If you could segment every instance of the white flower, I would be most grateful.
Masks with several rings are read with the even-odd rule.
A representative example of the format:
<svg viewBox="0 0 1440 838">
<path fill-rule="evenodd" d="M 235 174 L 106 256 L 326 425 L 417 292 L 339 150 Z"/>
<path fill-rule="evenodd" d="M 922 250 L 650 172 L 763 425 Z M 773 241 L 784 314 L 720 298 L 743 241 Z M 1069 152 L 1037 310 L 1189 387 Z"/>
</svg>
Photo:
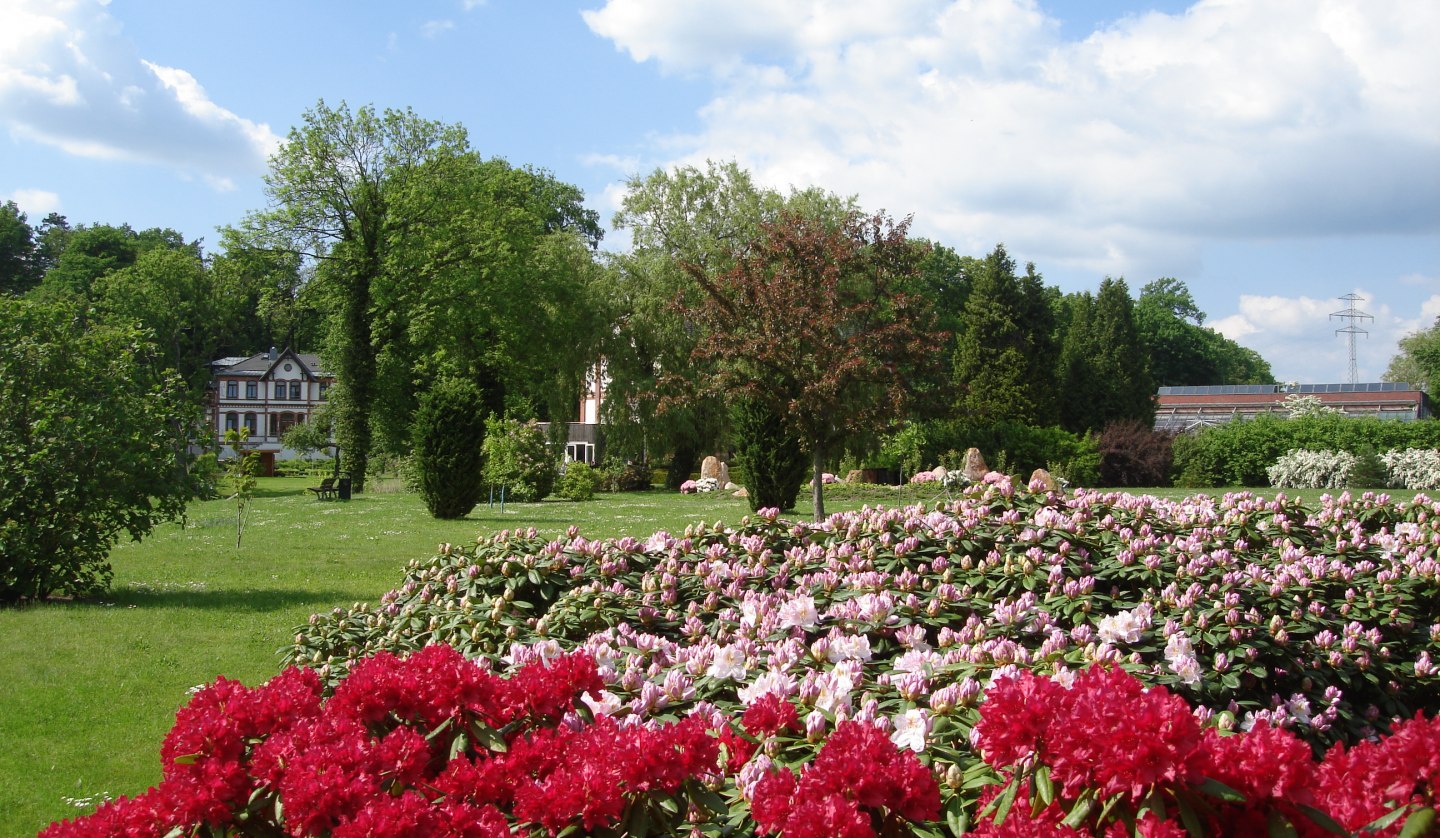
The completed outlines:
<svg viewBox="0 0 1440 838">
<path fill-rule="evenodd" d="M 760 620 L 760 606 L 755 600 L 747 600 L 741 604 L 741 624 L 751 626 L 757 626 Z"/>
<path fill-rule="evenodd" d="M 926 744 L 926 738 L 931 726 L 931 719 L 925 710 L 917 708 L 908 710 L 903 714 L 892 717 L 894 731 L 890 737 L 892 742 L 899 748 L 907 748 L 918 753 L 924 751 Z"/>
<path fill-rule="evenodd" d="M 815 700 L 816 708 L 835 715 L 842 707 L 848 711 L 850 707 L 850 696 L 854 686 L 854 682 L 848 674 L 838 670 L 822 675 L 818 680 L 820 691 Z"/>
<path fill-rule="evenodd" d="M 1133 610 L 1122 612 L 1102 618 L 1098 626 L 1098 636 L 1104 642 L 1114 644 L 1132 644 L 1139 641 L 1147 625 Z"/>
<path fill-rule="evenodd" d="M 622 702 L 618 695 L 606 690 L 600 690 L 598 699 L 593 697 L 587 692 L 581 696 L 582 700 L 596 716 L 612 716 L 622 707 Z"/>
<path fill-rule="evenodd" d="M 796 597 L 784 603 L 779 609 L 780 627 L 784 628 L 799 627 L 806 630 L 812 629 L 818 624 L 819 618 L 813 597 L 805 595 Z"/>
<path fill-rule="evenodd" d="M 737 696 L 747 706 L 762 697 L 773 692 L 785 697 L 795 690 L 794 678 L 783 672 L 771 670 L 761 676 L 752 684 L 739 690 Z"/>
<path fill-rule="evenodd" d="M 1193 685 L 1199 683 L 1202 672 L 1198 660 L 1192 656 L 1180 656 L 1168 661 L 1169 668 L 1187 685 Z"/>
<path fill-rule="evenodd" d="M 833 663 L 848 660 L 870 661 L 872 657 L 872 652 L 867 635 L 858 635 L 852 636 L 838 634 L 829 638 L 829 645 L 827 651 L 828 660 Z"/>
<path fill-rule="evenodd" d="M 914 673 L 927 676 L 932 674 L 931 663 L 939 656 L 924 650 L 913 650 L 905 653 L 896 658 L 893 663 L 894 672 L 904 674 Z"/>
<path fill-rule="evenodd" d="M 707 676 L 716 679 L 726 679 L 743 680 L 748 674 L 748 668 L 744 652 L 734 645 L 717 648 L 706 672 Z"/>
</svg>

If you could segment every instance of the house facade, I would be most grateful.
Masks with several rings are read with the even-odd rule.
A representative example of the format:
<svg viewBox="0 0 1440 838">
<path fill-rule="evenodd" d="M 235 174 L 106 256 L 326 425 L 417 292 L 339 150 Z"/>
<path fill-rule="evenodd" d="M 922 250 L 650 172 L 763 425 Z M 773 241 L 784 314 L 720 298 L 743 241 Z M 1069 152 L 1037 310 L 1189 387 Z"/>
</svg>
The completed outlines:
<svg viewBox="0 0 1440 838">
<path fill-rule="evenodd" d="M 212 362 L 212 377 L 207 414 L 222 459 L 235 453 L 223 443 L 226 430 L 249 429 L 246 451 L 259 454 L 261 475 L 273 474 L 275 461 L 299 457 L 298 453 L 283 446 L 281 438 L 292 427 L 310 420 L 316 410 L 325 402 L 335 378 L 322 368 L 318 355 L 271 348 L 269 352 L 243 357 L 227 357 Z"/>
<path fill-rule="evenodd" d="M 1284 402 L 1288 396 L 1296 394 L 1318 398 L 1323 405 L 1339 410 L 1348 417 L 1371 417 L 1400 421 L 1413 421 L 1429 418 L 1432 414 L 1428 396 L 1416 386 L 1408 383 L 1377 382 L 1350 384 L 1307 384 L 1176 386 L 1159 388 L 1155 424 L 1156 430 L 1185 431 L 1200 427 L 1250 419 L 1265 413 L 1288 415 Z"/>
</svg>

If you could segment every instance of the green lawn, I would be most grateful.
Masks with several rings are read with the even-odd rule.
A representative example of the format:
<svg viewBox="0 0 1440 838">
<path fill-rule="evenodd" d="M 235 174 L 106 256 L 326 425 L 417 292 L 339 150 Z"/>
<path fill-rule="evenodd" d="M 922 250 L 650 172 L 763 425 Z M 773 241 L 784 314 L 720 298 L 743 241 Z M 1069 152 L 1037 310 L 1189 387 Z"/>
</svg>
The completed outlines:
<svg viewBox="0 0 1440 838">
<path fill-rule="evenodd" d="M 483 505 L 462 521 L 440 522 L 429 517 L 418 497 L 401 492 L 371 491 L 348 502 L 318 501 L 303 490 L 313 479 L 262 479 L 241 548 L 235 548 L 234 504 L 218 500 L 193 504 L 185 525 L 168 525 L 143 542 L 122 545 L 114 551 L 115 582 L 111 594 L 98 602 L 49 604 L 0 612 L 0 836 L 33 834 L 52 820 L 85 812 L 67 800 L 135 794 L 160 779 L 159 746 L 189 688 L 223 675 L 254 685 L 278 672 L 277 650 L 311 613 L 361 601 L 374 601 L 400 581 L 406 562 L 431 555 L 439 542 L 461 543 L 506 528 L 531 526 L 556 536 L 574 523 L 586 537 L 644 536 L 661 529 L 676 531 L 698 519 L 734 521 L 749 511 L 745 501 L 726 496 L 655 492 L 597 496 L 594 501 L 506 505 L 504 512 Z M 938 488 L 937 487 L 840 489 L 826 510 L 938 498 Z M 1168 489 L 1163 494 L 1180 497 L 1190 492 Z"/>
</svg>

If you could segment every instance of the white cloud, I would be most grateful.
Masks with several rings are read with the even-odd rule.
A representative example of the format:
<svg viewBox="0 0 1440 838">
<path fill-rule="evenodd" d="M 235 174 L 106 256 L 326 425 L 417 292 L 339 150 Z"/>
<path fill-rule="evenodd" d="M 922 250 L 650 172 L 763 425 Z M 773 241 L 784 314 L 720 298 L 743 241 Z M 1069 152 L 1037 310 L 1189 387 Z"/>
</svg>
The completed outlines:
<svg viewBox="0 0 1440 838">
<path fill-rule="evenodd" d="M 1336 315 L 1349 309 L 1349 303 L 1340 299 L 1315 299 L 1307 296 L 1241 295 L 1236 314 L 1206 324 L 1241 344 L 1259 352 L 1270 363 L 1278 380 L 1308 383 L 1343 383 L 1349 379 L 1349 345 L 1347 335 L 1338 331 L 1352 325 L 1363 331 L 1356 335 L 1357 370 L 1361 381 L 1379 381 L 1398 349 L 1399 338 L 1431 324 L 1440 313 L 1440 293 L 1425 299 L 1418 311 L 1397 312 L 1385 303 L 1374 304 L 1376 295 L 1359 288 L 1356 292 L 1362 299 L 1354 307 L 1374 319 L 1350 320 Z"/>
<path fill-rule="evenodd" d="M 280 140 L 267 125 L 249 121 L 212 101 L 198 81 L 183 69 L 163 66 L 140 57 L 101 1 L 46 2 L 42 0 L 10 0 L 0 6 L 0 119 L 14 136 L 54 146 L 76 156 L 159 164 L 219 186 L 242 176 L 249 178 L 262 171 Z"/>
<path fill-rule="evenodd" d="M 428 39 L 433 39 L 443 34 L 456 28 L 456 23 L 452 20 L 432 20 L 424 22 L 421 26 L 420 31 L 422 36 Z"/>
<path fill-rule="evenodd" d="M 1034 0 L 899 0 L 877 15 L 869 0 L 611 0 L 584 15 L 589 27 L 638 61 L 654 61 L 663 71 L 708 77 L 716 87 L 694 135 L 672 137 L 662 165 L 734 158 L 772 186 L 817 184 L 899 214 L 917 211 L 916 231 L 975 253 L 1000 241 L 1037 262 L 1093 275 L 1180 276 L 1199 263 L 1202 237 L 1254 240 L 1364 232 L 1434 235 L 1440 225 L 1440 68 L 1432 48 L 1440 38 L 1440 4 L 1382 0 L 1202 0 L 1181 14 L 1150 13 L 1125 18 L 1080 42 L 1066 41 Z"/>
<path fill-rule="evenodd" d="M 52 212 L 58 211 L 62 205 L 59 196 L 55 192 L 39 189 L 20 188 L 15 190 L 7 195 L 0 196 L 0 203 L 7 201 L 13 201 L 29 217 L 32 224 Z"/>
</svg>

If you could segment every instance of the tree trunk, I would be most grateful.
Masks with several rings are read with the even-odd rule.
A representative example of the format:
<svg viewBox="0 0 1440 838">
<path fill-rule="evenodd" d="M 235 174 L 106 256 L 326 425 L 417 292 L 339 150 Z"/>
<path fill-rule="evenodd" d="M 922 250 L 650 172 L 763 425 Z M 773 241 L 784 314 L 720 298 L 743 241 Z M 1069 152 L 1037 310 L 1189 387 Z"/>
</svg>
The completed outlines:
<svg viewBox="0 0 1440 838">
<path fill-rule="evenodd" d="M 824 505 L 824 497 L 823 470 L 825 458 L 823 449 L 817 445 L 812 454 L 812 490 L 813 520 L 818 523 L 825 519 Z"/>
<path fill-rule="evenodd" d="M 671 457 L 667 472 L 666 484 L 668 489 L 678 491 L 681 485 L 688 479 L 698 455 L 698 447 L 688 444 L 681 444 L 676 447 Z"/>
</svg>

